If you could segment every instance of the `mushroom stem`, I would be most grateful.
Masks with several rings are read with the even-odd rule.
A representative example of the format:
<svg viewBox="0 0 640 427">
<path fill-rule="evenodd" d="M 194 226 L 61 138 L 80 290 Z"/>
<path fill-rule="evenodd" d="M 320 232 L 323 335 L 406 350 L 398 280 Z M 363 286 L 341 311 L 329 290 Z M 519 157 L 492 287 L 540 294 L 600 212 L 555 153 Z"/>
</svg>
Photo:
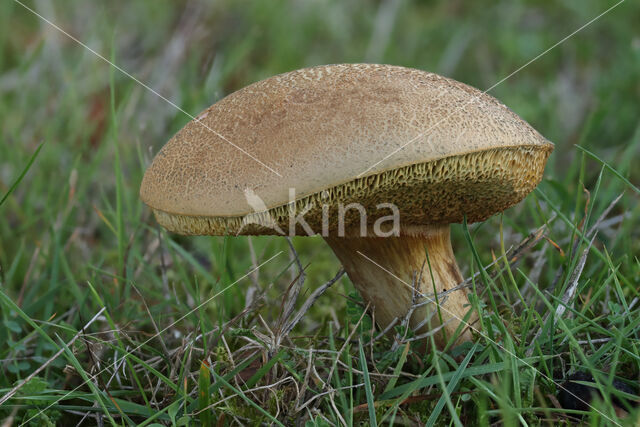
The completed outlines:
<svg viewBox="0 0 640 427">
<path fill-rule="evenodd" d="M 449 225 L 445 226 L 427 226 L 405 230 L 398 237 L 324 237 L 327 242 L 343 265 L 349 277 L 365 301 L 371 303 L 377 324 L 383 329 L 397 317 L 399 322 L 405 317 L 414 304 L 426 301 L 432 302 L 420 306 L 412 313 L 409 324 L 413 329 L 423 324 L 415 333 L 422 334 L 439 326 L 445 324 L 435 335 L 436 343 L 442 349 L 462 322 L 470 307 L 464 288 L 441 296 L 440 294 L 460 284 L 463 280 L 455 260 L 450 240 Z M 469 327 L 465 325 L 456 343 L 472 340 Z M 472 314 L 466 322 L 471 322 L 476 319 Z M 417 300 L 412 299 L 415 293 Z M 414 292 L 413 285 L 418 292 Z"/>
</svg>

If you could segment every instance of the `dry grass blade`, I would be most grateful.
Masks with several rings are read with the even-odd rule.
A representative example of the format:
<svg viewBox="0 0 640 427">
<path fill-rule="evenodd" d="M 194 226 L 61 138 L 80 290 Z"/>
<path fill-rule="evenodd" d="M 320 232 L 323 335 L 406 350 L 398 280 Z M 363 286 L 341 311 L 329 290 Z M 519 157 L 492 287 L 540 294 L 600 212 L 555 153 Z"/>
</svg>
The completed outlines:
<svg viewBox="0 0 640 427">
<path fill-rule="evenodd" d="M 572 274 L 566 291 L 562 298 L 562 302 L 556 309 L 554 316 L 556 318 L 561 317 L 564 313 L 567 306 L 573 299 L 577 290 L 579 279 L 585 266 L 587 257 L 589 253 L 596 236 L 594 235 L 588 246 L 584 250 L 578 263 Z M 527 358 L 533 354 L 534 348 L 533 344 L 537 341 L 542 333 L 550 314 L 550 311 L 544 318 L 542 322 L 542 326 L 536 333 L 532 339 L 530 348 L 526 352 Z"/>
<path fill-rule="evenodd" d="M 149 308 L 143 295 L 136 286 L 132 282 L 131 286 L 139 296 L 144 306 L 149 318 L 152 325 L 158 338 L 166 357 L 169 358 L 170 352 L 166 345 L 165 341 Z"/>
<path fill-rule="evenodd" d="M 346 347 L 351 341 L 355 333 L 358 329 L 365 315 L 368 311 L 370 307 L 370 303 L 368 303 L 358 320 L 353 327 L 349 335 L 340 349 L 335 356 L 335 363 L 333 363 L 329 371 L 323 388 L 326 388 L 330 382 L 334 371 L 337 365 L 337 362 L 341 355 L 344 351 Z M 308 404 L 305 403 L 300 409 Z"/>
<path fill-rule="evenodd" d="M 587 257 L 592 246 L 596 236 L 594 235 L 588 246 L 584 250 L 578 263 L 578 264 L 572 273 L 567 289 L 561 300 L 563 302 L 556 309 L 555 316 L 558 317 L 562 316 L 564 313 L 568 304 L 572 301 L 575 296 L 577 290 L 578 284 L 579 279 L 581 275 L 585 265 Z"/>
<path fill-rule="evenodd" d="M 593 235 L 602 225 L 608 225 L 610 224 L 605 224 L 605 220 L 611 211 L 617 204 L 620 201 L 624 194 L 624 191 L 614 199 L 603 212 L 591 228 L 588 230 L 587 235 L 589 237 Z M 615 217 L 610 219 L 613 220 L 619 217 Z"/>
<path fill-rule="evenodd" d="M 7 401 L 19 390 L 33 378 L 57 358 L 65 351 L 65 346 L 56 352 L 56 353 L 21 382 L 0 398 L 0 406 Z M 106 307 L 102 307 L 84 326 L 81 330 L 77 332 L 71 340 L 67 344 L 67 348 L 71 346 L 84 332 L 106 309 Z"/>
<path fill-rule="evenodd" d="M 599 217 L 594 224 L 587 232 L 585 237 L 591 239 L 588 247 L 584 250 L 578 263 L 571 276 L 567 290 L 563 296 L 562 303 L 557 307 L 555 316 L 561 316 L 566 309 L 566 305 L 575 295 L 577 288 L 579 278 L 585 265 L 587 256 L 592 246 L 600 226 L 614 207 L 621 199 L 624 193 L 621 193 L 611 202 Z M 526 352 L 527 357 L 532 356 L 534 349 L 533 343 L 535 343 L 542 333 L 543 329 L 542 326 L 536 333 L 532 339 L 530 348 Z M 573 247 L 573 253 L 577 252 L 577 248 L 580 241 L 579 237 L 576 237 Z M 549 313 L 548 312 L 542 322 L 543 326 L 548 321 Z M 558 280 L 561 277 L 563 270 L 560 269 L 557 276 Z"/>
<path fill-rule="evenodd" d="M 512 270 L 517 266 L 518 262 L 522 260 L 525 254 L 531 251 L 534 246 L 546 237 L 546 233 L 550 224 L 554 221 L 556 217 L 555 213 L 545 224 L 533 231 L 515 247 L 509 248 L 504 256 L 509 260 L 509 266 Z M 444 296 L 462 289 L 470 288 L 474 280 L 480 278 L 481 272 L 477 272 L 458 285 L 439 294 L 439 296 Z M 503 254 L 495 259 L 489 264 L 485 266 L 485 269 L 495 266 L 503 259 Z M 498 269 L 491 274 L 491 277 L 494 278 L 504 271 L 502 269 Z M 427 293 L 425 296 L 430 297 L 434 295 Z"/>
<path fill-rule="evenodd" d="M 283 328 L 280 332 L 282 337 L 287 336 L 290 332 L 302 318 L 309 309 L 320 296 L 334 284 L 343 276 L 345 272 L 343 268 L 341 268 L 332 279 L 327 282 L 323 285 L 316 289 L 307 299 L 302 306 L 295 315 Z"/>
<path fill-rule="evenodd" d="M 245 309 L 251 305 L 254 300 L 256 294 L 260 288 L 259 281 L 259 273 L 257 270 L 250 276 L 252 283 L 247 289 L 245 293 Z M 258 259 L 256 254 L 251 236 L 248 236 L 247 242 L 251 259 L 252 267 L 258 265 Z"/>
<path fill-rule="evenodd" d="M 306 275 L 298 254 L 294 247 L 290 237 L 287 237 L 286 240 L 289 246 L 293 258 L 298 269 L 298 275 L 293 280 L 293 285 L 287 293 L 287 298 L 281 318 L 281 325 L 284 324 L 291 315 L 295 307 L 295 303 L 299 294 L 300 290 L 306 279 Z"/>
</svg>

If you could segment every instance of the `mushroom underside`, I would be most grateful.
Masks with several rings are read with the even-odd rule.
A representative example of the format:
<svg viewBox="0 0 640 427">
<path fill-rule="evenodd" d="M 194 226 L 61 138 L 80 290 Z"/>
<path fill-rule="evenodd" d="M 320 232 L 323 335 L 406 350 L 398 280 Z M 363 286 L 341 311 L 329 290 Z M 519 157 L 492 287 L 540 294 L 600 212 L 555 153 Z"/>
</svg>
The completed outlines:
<svg viewBox="0 0 640 427">
<path fill-rule="evenodd" d="M 338 234 L 340 225 L 346 230 L 357 228 L 363 220 L 369 230 L 378 219 L 393 213 L 388 204 L 397 207 L 403 227 L 430 224 L 461 223 L 465 215 L 469 223 L 481 221 L 519 202 L 539 183 L 551 149 L 546 146 L 519 146 L 480 151 L 407 166 L 356 179 L 297 199 L 294 203 L 285 204 L 257 212 L 250 211 L 234 216 L 208 216 L 175 214 L 154 208 L 155 217 L 162 226 L 175 233 L 190 235 L 296 235 L 321 234 L 325 236 Z M 292 219 L 301 216 L 308 228 Z M 340 208 L 346 211 L 340 216 Z M 363 209 L 359 212 L 356 205 Z"/>
</svg>

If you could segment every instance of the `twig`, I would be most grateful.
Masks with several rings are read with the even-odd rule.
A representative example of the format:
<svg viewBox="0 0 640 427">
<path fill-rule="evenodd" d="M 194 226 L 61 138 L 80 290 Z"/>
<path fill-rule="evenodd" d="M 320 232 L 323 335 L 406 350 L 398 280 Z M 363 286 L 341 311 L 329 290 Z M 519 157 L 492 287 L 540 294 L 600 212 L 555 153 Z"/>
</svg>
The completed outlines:
<svg viewBox="0 0 640 427">
<path fill-rule="evenodd" d="M 385 335 L 396 325 L 398 321 L 398 317 L 394 317 L 394 319 L 378 334 L 374 337 L 372 338 L 370 342 L 366 344 L 367 346 L 373 343 L 374 343 Z"/>
</svg>

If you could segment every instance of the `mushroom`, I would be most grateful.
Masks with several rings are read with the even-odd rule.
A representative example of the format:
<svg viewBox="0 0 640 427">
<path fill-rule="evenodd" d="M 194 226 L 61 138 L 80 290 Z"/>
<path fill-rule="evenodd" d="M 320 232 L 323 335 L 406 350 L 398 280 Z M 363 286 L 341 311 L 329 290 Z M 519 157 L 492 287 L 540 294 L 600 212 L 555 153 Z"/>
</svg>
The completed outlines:
<svg viewBox="0 0 640 427">
<path fill-rule="evenodd" d="M 449 223 L 479 222 L 521 201 L 540 181 L 553 145 L 498 100 L 465 84 L 435 74 L 397 66 L 369 64 L 340 64 L 301 69 L 256 82 L 220 100 L 191 121 L 162 148 L 143 177 L 140 193 L 142 200 L 152 208 L 158 223 L 174 233 L 197 235 L 321 234 L 339 259 L 357 290 L 371 307 L 381 329 L 406 316 L 418 296 L 426 296 L 429 303 L 412 312 L 410 324 L 423 332 L 438 328 L 435 337 L 440 348 L 458 330 L 458 343 L 472 338 L 467 324 L 458 329 L 470 308 L 465 290 L 448 291 L 463 281 L 450 244 Z"/>
</svg>

